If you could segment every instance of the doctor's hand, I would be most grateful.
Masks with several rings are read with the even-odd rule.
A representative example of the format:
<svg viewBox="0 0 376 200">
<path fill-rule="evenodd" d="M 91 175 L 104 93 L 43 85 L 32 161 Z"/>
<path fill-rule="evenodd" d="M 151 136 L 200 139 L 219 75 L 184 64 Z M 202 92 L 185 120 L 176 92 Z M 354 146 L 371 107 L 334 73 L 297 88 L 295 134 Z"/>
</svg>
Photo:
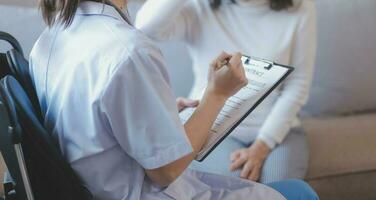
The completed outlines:
<svg viewBox="0 0 376 200">
<path fill-rule="evenodd" d="M 232 163 L 230 165 L 230 170 L 233 171 L 238 170 L 236 169 L 241 169 L 240 177 L 246 179 L 253 181 L 258 181 L 260 177 L 262 168 L 263 165 L 265 160 L 271 151 L 271 150 L 264 142 L 260 140 L 256 140 L 251 146 L 252 147 L 240 149 L 233 152 L 230 157 Z"/>
<path fill-rule="evenodd" d="M 248 81 L 245 75 L 245 71 L 241 61 L 242 54 L 238 53 L 230 54 L 223 52 L 218 56 L 218 58 L 213 61 L 210 66 L 208 76 L 208 84 L 206 92 L 212 93 L 218 97 L 222 97 L 222 98 L 226 99 L 232 96 L 236 93 L 243 87 L 247 85 Z"/>
<path fill-rule="evenodd" d="M 181 97 L 180 97 L 176 99 L 177 107 L 178 107 L 178 111 L 180 112 L 186 108 L 191 107 L 197 107 L 199 105 L 199 101 L 198 100 L 194 100 Z"/>
</svg>

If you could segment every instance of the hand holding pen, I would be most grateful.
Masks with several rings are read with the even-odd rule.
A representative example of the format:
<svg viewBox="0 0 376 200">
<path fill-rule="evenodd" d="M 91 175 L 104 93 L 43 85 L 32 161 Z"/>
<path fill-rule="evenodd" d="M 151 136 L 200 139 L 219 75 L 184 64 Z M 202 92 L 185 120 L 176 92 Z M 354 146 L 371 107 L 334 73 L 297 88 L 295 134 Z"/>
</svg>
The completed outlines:
<svg viewBox="0 0 376 200">
<path fill-rule="evenodd" d="M 223 51 L 211 64 L 209 70 L 207 91 L 223 97 L 228 98 L 235 94 L 243 87 L 248 83 L 245 73 L 244 66 L 243 68 L 241 57 L 242 59 L 242 54 L 240 53 L 229 54 Z"/>
</svg>

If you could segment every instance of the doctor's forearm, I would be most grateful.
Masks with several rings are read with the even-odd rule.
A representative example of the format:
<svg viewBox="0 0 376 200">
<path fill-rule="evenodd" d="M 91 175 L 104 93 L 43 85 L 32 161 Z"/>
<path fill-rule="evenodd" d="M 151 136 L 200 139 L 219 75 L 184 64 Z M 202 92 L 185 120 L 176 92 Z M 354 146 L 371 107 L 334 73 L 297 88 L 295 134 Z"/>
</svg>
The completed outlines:
<svg viewBox="0 0 376 200">
<path fill-rule="evenodd" d="M 220 111 L 226 102 L 227 98 L 209 94 L 206 94 L 202 100 L 196 110 L 191 117 L 184 126 L 187 135 L 189 139 L 194 150 L 195 155 L 202 149 L 209 135 L 209 132 L 214 122 Z"/>
<path fill-rule="evenodd" d="M 203 147 L 209 135 L 209 132 L 217 116 L 224 105 L 227 99 L 227 98 L 207 93 L 201 101 L 199 105 L 194 113 L 184 126 L 187 135 L 193 148 L 193 152 L 184 157 L 173 162 L 167 165 L 157 169 L 151 170 L 146 170 L 146 174 L 155 182 L 161 186 L 166 186 L 173 182 L 176 178 L 180 176 L 189 165 L 195 158 L 197 154 Z"/>
</svg>

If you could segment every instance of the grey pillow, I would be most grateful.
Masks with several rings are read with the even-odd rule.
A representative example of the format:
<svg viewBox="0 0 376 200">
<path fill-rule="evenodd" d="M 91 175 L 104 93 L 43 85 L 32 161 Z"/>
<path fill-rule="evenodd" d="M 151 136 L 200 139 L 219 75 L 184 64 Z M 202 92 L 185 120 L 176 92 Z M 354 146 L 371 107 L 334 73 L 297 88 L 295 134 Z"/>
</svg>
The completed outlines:
<svg viewBox="0 0 376 200">
<path fill-rule="evenodd" d="M 376 110 L 376 20 L 376 0 L 356 0 L 352 1 L 334 0 L 317 0 L 318 22 L 318 44 L 315 75 L 312 87 L 310 99 L 304 110 L 304 114 L 315 115 L 337 115 Z"/>
</svg>

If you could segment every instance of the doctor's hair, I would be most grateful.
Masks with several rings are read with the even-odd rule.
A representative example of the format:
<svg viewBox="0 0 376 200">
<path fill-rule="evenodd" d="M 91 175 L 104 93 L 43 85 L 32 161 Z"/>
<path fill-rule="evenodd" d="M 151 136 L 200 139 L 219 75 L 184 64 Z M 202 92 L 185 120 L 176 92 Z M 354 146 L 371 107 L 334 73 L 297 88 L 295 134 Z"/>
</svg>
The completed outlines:
<svg viewBox="0 0 376 200">
<path fill-rule="evenodd" d="M 294 6 L 294 0 L 268 0 L 269 2 L 269 6 L 272 10 L 277 11 L 279 11 L 287 9 L 293 6 Z M 222 0 L 209 0 L 210 4 L 213 10 L 214 9 L 218 9 L 222 3 Z M 235 3 L 236 3 L 236 0 L 230 0 L 230 2 Z"/>
<path fill-rule="evenodd" d="M 58 21 L 59 22 L 60 22 L 67 27 L 71 24 L 73 20 L 80 3 L 80 2 L 87 1 L 92 1 L 97 2 L 106 3 L 106 0 L 39 0 L 39 6 L 41 10 L 43 18 L 46 24 L 51 27 L 54 24 Z"/>
<path fill-rule="evenodd" d="M 52 26 L 57 20 L 62 22 L 66 27 L 70 25 L 72 23 L 73 19 L 78 7 L 80 0 L 40 0 L 40 5 L 39 5 L 42 12 L 42 15 L 44 20 L 48 26 Z"/>
</svg>

